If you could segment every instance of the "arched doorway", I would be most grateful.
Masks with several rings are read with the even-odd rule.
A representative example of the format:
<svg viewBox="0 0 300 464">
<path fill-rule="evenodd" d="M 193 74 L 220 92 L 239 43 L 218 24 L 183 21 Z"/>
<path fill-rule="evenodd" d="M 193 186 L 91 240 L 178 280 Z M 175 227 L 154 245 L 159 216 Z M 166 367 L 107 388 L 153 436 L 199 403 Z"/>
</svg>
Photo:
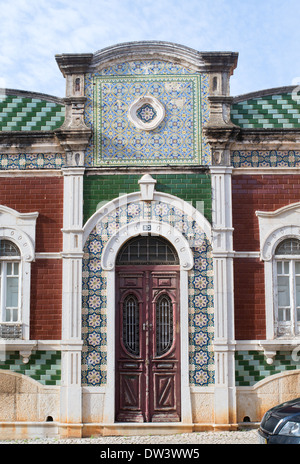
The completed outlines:
<svg viewBox="0 0 300 464">
<path fill-rule="evenodd" d="M 115 421 L 120 422 L 172 422 L 181 420 L 180 350 L 180 271 L 178 254 L 172 244 L 161 236 L 139 235 L 127 241 L 119 251 L 116 261 L 116 305 L 115 370 Z"/>
</svg>

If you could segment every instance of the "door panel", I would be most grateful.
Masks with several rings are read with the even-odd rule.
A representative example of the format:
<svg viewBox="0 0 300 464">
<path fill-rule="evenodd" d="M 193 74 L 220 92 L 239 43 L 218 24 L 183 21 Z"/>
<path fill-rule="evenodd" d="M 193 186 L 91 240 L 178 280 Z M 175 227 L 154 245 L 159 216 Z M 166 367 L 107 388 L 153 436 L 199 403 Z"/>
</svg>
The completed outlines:
<svg viewBox="0 0 300 464">
<path fill-rule="evenodd" d="M 153 328 L 151 348 L 150 377 L 150 396 L 151 420 L 156 422 L 171 421 L 180 421 L 180 378 L 179 365 L 180 352 L 179 333 L 176 329 L 179 325 L 179 276 L 178 272 L 167 271 L 152 271 L 151 276 L 152 309 L 151 314 L 153 321 Z"/>
<path fill-rule="evenodd" d="M 131 268 L 118 266 L 116 276 L 116 404 L 116 420 L 127 422 L 157 422 L 180 421 L 180 355 L 179 322 L 179 272 L 177 266 L 132 266 Z"/>
</svg>

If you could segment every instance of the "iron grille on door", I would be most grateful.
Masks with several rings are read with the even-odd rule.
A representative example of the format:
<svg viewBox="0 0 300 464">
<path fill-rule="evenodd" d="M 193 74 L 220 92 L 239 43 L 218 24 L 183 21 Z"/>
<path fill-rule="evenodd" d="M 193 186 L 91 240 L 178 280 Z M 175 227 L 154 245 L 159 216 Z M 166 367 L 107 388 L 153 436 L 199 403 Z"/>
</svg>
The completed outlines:
<svg viewBox="0 0 300 464">
<path fill-rule="evenodd" d="M 173 341 L 173 310 L 171 298 L 167 295 L 162 295 L 157 302 L 156 307 L 156 350 L 157 356 L 161 356 L 167 352 L 168 352 L 172 345 Z"/>
<path fill-rule="evenodd" d="M 139 356 L 139 306 L 138 301 L 135 295 L 128 295 L 124 302 L 123 313 L 123 342 L 125 347 L 129 353 L 135 356 Z"/>
</svg>

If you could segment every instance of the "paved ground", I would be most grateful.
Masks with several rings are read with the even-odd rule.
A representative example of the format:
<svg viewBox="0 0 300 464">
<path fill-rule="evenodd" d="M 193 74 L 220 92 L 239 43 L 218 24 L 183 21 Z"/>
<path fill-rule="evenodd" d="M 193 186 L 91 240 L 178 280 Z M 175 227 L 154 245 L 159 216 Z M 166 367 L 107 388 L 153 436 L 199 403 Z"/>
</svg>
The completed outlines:
<svg viewBox="0 0 300 464">
<path fill-rule="evenodd" d="M 141 437 L 133 436 L 111 437 L 101 437 L 78 439 L 58 439 L 54 438 L 44 439 L 34 439 L 10 441 L 9 440 L 1 441 L 0 439 L 0 444 L 67 444 L 108 444 L 112 445 L 133 444 L 149 445 L 162 444 L 218 444 L 258 444 L 258 437 L 257 430 L 247 430 L 249 431 L 225 432 L 211 432 L 187 433 L 172 435 L 149 435 Z"/>
</svg>

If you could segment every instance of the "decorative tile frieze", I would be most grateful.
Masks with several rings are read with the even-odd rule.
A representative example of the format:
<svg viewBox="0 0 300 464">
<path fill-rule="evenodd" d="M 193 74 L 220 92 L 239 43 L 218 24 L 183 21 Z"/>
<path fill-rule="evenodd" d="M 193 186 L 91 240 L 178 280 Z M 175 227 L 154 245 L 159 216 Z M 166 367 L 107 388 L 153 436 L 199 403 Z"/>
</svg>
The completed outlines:
<svg viewBox="0 0 300 464">
<path fill-rule="evenodd" d="M 283 151 L 271 150 L 263 150 L 241 151 L 236 150 L 231 152 L 231 162 L 232 166 L 236 168 L 241 167 L 300 167 L 300 151 L 288 150 Z"/>
<path fill-rule="evenodd" d="M 24 153 L 14 154 L 7 154 L 3 153 L 5 154 L 0 154 L 0 170 L 25 170 L 48 169 L 60 169 L 65 166 L 64 155 L 60 153 L 36 154 L 28 154 Z"/>
</svg>

